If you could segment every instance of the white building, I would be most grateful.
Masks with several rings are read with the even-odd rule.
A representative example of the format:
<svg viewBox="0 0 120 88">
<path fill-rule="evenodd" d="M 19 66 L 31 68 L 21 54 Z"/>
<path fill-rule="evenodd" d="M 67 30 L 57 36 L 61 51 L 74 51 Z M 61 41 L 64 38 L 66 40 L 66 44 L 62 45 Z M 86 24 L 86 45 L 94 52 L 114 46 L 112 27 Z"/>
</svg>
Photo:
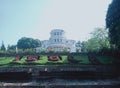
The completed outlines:
<svg viewBox="0 0 120 88">
<path fill-rule="evenodd" d="M 73 40 L 70 40 L 66 39 L 65 35 L 65 31 L 60 29 L 55 29 L 50 32 L 50 36 L 49 40 L 45 40 L 41 42 L 42 44 L 42 46 L 37 48 L 37 52 L 39 50 L 54 51 L 65 51 L 76 52 L 75 43 L 77 43 Z"/>
</svg>

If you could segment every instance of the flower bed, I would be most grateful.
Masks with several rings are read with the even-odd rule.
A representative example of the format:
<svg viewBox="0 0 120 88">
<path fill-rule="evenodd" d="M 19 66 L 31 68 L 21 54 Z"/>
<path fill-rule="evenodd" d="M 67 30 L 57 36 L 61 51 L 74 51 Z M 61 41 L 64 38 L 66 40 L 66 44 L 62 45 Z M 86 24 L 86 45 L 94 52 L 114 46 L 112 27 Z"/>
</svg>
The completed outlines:
<svg viewBox="0 0 120 88">
<path fill-rule="evenodd" d="M 57 61 L 62 60 L 62 57 L 60 56 L 48 56 L 48 61 Z"/>
<path fill-rule="evenodd" d="M 27 60 L 27 62 L 39 60 L 40 58 L 40 56 L 27 56 L 26 62 Z"/>
<path fill-rule="evenodd" d="M 12 61 L 20 61 L 21 60 L 23 56 L 16 56 L 14 60 Z"/>
</svg>

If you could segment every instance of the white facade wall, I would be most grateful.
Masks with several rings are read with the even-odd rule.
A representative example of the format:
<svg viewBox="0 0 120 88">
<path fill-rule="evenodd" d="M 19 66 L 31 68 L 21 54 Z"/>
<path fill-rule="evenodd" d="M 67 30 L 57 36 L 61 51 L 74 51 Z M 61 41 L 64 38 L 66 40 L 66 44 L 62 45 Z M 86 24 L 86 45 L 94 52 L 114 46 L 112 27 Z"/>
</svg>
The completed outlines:
<svg viewBox="0 0 120 88">
<path fill-rule="evenodd" d="M 76 52 L 76 48 L 75 45 L 76 41 L 72 40 L 68 40 L 67 39 L 66 44 L 68 47 L 69 49 L 70 47 L 70 52 Z"/>
<path fill-rule="evenodd" d="M 67 40 L 65 36 L 65 31 L 61 29 L 55 29 L 51 31 L 50 34 L 51 35 L 49 39 L 50 40 L 46 40 L 42 41 L 42 46 L 38 49 L 43 49 L 47 51 L 53 50 L 54 51 L 64 51 L 66 49 L 70 50 L 70 52 L 76 52 L 75 43 L 75 41 L 73 40 Z"/>
<path fill-rule="evenodd" d="M 44 49 L 46 49 L 47 48 L 49 44 L 49 40 L 45 40 L 41 42 L 43 50 Z"/>
</svg>

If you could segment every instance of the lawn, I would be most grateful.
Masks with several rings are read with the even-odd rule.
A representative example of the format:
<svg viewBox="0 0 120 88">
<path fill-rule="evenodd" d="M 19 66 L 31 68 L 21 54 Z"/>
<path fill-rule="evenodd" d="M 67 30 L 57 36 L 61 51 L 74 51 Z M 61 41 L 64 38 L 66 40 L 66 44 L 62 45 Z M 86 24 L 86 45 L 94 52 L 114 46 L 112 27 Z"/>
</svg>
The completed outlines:
<svg viewBox="0 0 120 88">
<path fill-rule="evenodd" d="M 49 61 L 47 60 L 47 56 L 45 55 L 41 55 L 40 60 L 35 61 L 31 62 L 26 62 L 25 59 L 26 61 L 26 56 L 25 56 L 19 61 L 13 62 L 13 61 L 15 57 L 0 57 L 0 66 L 29 66 L 34 65 L 38 66 L 51 65 L 70 65 L 68 66 L 73 65 L 91 65 L 91 62 L 89 62 L 87 55 L 78 55 L 74 56 L 74 60 L 75 59 L 79 61 L 81 62 L 76 64 L 77 63 L 71 63 L 67 60 L 67 56 L 63 55 L 62 58 L 62 60 L 58 61 Z M 97 58 L 101 63 L 106 64 L 111 64 L 114 58 L 113 58 L 106 56 L 98 56 Z"/>
<path fill-rule="evenodd" d="M 97 56 L 97 58 L 101 63 L 106 64 L 112 64 L 112 63 L 115 58 L 108 56 Z"/>
<path fill-rule="evenodd" d="M 86 65 L 91 63 L 89 62 L 88 57 L 87 55 L 77 55 L 74 57 L 77 61 L 78 60 L 82 61 L 81 64 L 86 64 Z"/>
</svg>

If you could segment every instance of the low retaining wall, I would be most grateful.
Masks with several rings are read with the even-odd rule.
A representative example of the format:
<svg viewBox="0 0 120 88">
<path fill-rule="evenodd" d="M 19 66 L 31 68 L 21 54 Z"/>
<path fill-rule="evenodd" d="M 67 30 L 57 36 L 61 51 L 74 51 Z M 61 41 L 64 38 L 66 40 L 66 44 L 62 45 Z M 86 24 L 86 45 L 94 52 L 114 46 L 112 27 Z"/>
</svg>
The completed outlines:
<svg viewBox="0 0 120 88">
<path fill-rule="evenodd" d="M 68 77 L 69 78 L 69 76 L 75 77 L 78 80 L 77 78 L 80 77 L 76 75 L 81 75 L 82 71 L 83 72 L 88 73 L 90 72 L 90 76 L 92 76 L 91 80 L 95 76 L 101 76 L 99 77 L 101 80 L 102 76 L 106 77 L 106 75 L 110 77 L 115 77 L 112 75 L 118 75 L 116 76 L 120 77 L 120 69 L 115 66 L 111 66 L 95 65 L 91 65 L 89 66 L 37 66 L 21 67 L 1 67 L 0 70 L 0 75 L 1 73 L 3 74 L 5 73 L 11 76 L 11 75 L 13 71 L 14 75 L 18 74 L 18 75 L 16 76 L 19 76 L 24 78 L 27 74 L 29 79 L 30 76 L 31 81 L 26 83 L 20 83 L 22 82 L 16 83 L 17 82 L 13 83 L 1 82 L 0 85 L 0 87 L 5 88 L 74 88 L 72 87 L 77 88 L 120 88 L 120 83 L 118 79 L 114 81 L 114 80 L 109 81 L 104 80 L 104 79 L 97 82 L 95 80 L 94 82 L 92 81 L 88 82 L 88 84 L 84 84 L 84 85 L 79 82 L 81 81 L 77 81 L 74 85 L 73 80 L 73 78 L 71 82 L 70 79 L 69 79 L 68 80 L 69 84 L 67 83 L 66 85 L 66 80 L 64 79 L 58 79 L 57 81 L 57 78 L 55 80 L 50 78 L 51 79 L 48 79 L 43 82 L 43 79 L 45 79 L 40 77 L 43 76 L 54 76 L 55 74 L 56 78 L 57 76 L 61 76 L 62 74 L 66 77 L 67 75 Z M 39 78 L 39 76 L 43 83 L 37 82 L 37 78 Z M 108 82 L 113 83 L 111 84 L 107 84 Z M 21 73 L 23 74 L 20 74 L 17 73 Z M 91 74 L 92 71 L 93 74 Z M 85 77 L 87 75 L 86 73 Z M 83 76 L 84 73 L 82 75 Z M 63 81 L 60 81 L 61 80 Z"/>
<path fill-rule="evenodd" d="M 88 66 L 35 66 L 21 67 L 2 67 L 0 68 L 0 72 L 54 72 L 69 71 L 85 71 L 100 72 L 120 72 L 120 68 L 119 70 L 116 66 L 106 65 L 90 65 Z"/>
</svg>

